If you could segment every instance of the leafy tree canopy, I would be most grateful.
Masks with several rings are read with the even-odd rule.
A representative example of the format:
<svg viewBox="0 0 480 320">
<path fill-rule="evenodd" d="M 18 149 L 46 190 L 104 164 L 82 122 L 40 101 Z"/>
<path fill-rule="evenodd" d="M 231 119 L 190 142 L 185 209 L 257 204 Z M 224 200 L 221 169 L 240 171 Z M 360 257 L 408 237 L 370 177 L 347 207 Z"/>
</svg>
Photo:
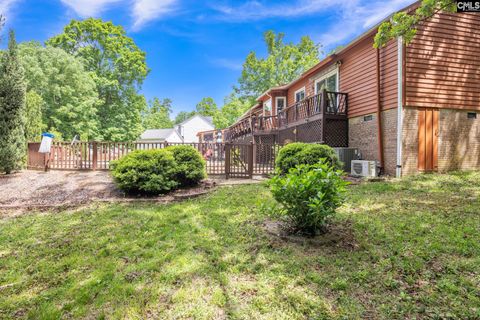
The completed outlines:
<svg viewBox="0 0 480 320">
<path fill-rule="evenodd" d="M 255 52 L 251 52 L 247 57 L 243 65 L 243 70 L 239 81 L 239 86 L 235 88 L 240 98 L 245 99 L 249 99 L 252 105 L 257 97 L 268 89 L 275 86 L 286 84 L 297 78 L 304 72 L 312 67 L 319 62 L 320 46 L 315 44 L 308 36 L 303 36 L 298 44 L 290 43 L 284 43 L 284 33 L 275 34 L 272 30 L 264 33 L 264 40 L 267 47 L 268 56 L 265 58 L 259 58 Z"/>
<path fill-rule="evenodd" d="M 78 134 L 84 139 L 102 139 L 99 129 L 99 121 L 97 113 L 97 108 L 101 102 L 98 97 L 96 84 L 89 72 L 85 71 L 82 60 L 70 55 L 60 48 L 44 47 L 34 41 L 19 45 L 20 60 L 25 70 L 28 91 L 37 93 L 38 97 L 31 93 L 27 96 L 27 107 L 38 108 L 31 103 L 42 105 L 42 126 L 45 125 L 49 131 L 60 133 L 63 138 L 69 140 Z M 28 122 L 37 121 L 31 118 Z M 29 119 L 34 114 L 28 114 Z"/>
<path fill-rule="evenodd" d="M 177 124 L 179 124 L 191 117 L 195 115 L 196 113 L 196 111 L 187 112 L 185 111 L 180 111 L 175 118 L 174 122 L 175 126 Z"/>
<path fill-rule="evenodd" d="M 105 22 L 100 19 L 90 18 L 82 21 L 72 20 L 64 29 L 63 33 L 48 40 L 46 44 L 61 48 L 70 54 L 83 59 L 87 70 L 93 72 L 99 96 L 102 102 L 98 109 L 100 124 L 99 131 L 103 133 L 104 139 L 116 141 L 123 140 L 132 140 L 137 138 L 143 130 L 141 123 L 141 113 L 145 110 L 147 105 L 144 97 L 137 93 L 149 71 L 146 62 L 146 54 L 134 42 L 132 38 L 128 37 L 122 26 L 117 26 L 110 22 Z"/>
<path fill-rule="evenodd" d="M 204 97 L 196 106 L 196 110 L 198 114 L 205 116 L 214 116 L 217 111 L 218 113 L 218 109 L 217 105 L 211 97 Z"/>
<path fill-rule="evenodd" d="M 39 142 L 41 139 L 41 134 L 46 130 L 46 125 L 44 124 L 42 114 L 45 107 L 45 102 L 40 95 L 32 90 L 27 92 L 26 99 L 26 115 L 25 136 L 28 142 Z"/>
<path fill-rule="evenodd" d="M 430 18 L 437 13 L 441 11 L 456 12 L 456 0 L 423 0 L 419 7 L 418 7 L 412 15 L 405 12 L 399 12 L 394 15 L 390 21 L 387 21 L 381 24 L 375 37 L 374 47 L 379 48 L 385 46 L 390 40 L 401 36 L 406 44 L 410 43 L 416 34 L 417 30 L 417 26 L 420 22 Z"/>
<path fill-rule="evenodd" d="M 169 118 L 172 111 L 171 105 L 172 101 L 168 98 L 161 100 L 156 97 L 151 101 L 148 109 L 144 115 L 143 123 L 144 129 L 152 129 L 173 128 L 173 121 Z"/>
<path fill-rule="evenodd" d="M 226 98 L 224 106 L 214 115 L 213 120 L 216 129 L 223 129 L 228 127 L 231 125 L 242 115 L 251 107 L 250 101 L 247 99 L 242 99 L 235 95 L 236 94 L 232 94 Z"/>
</svg>

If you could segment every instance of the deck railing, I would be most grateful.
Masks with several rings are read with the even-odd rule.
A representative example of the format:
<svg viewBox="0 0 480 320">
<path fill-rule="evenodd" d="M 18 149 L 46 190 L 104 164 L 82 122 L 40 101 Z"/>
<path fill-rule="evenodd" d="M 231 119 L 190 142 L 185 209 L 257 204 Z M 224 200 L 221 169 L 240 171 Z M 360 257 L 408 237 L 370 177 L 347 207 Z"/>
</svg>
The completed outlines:
<svg viewBox="0 0 480 320">
<path fill-rule="evenodd" d="M 321 114 L 328 116 L 347 116 L 348 104 L 348 94 L 339 92 L 333 92 L 323 91 L 322 93 L 309 97 L 278 112 L 277 116 L 252 116 L 243 119 L 229 128 L 228 133 L 228 138 L 231 139 L 250 134 L 261 132 L 266 132 L 285 127 Z"/>
</svg>

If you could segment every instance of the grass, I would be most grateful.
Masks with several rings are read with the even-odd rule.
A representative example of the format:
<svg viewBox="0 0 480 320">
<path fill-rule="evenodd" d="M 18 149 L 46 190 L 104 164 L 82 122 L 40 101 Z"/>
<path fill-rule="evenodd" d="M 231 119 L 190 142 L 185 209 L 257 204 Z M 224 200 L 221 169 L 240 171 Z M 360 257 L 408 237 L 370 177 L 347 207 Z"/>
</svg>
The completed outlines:
<svg viewBox="0 0 480 320">
<path fill-rule="evenodd" d="M 284 241 L 266 232 L 263 223 L 266 219 L 258 208 L 271 200 L 267 187 L 260 185 L 225 187 L 203 198 L 170 205 L 106 205 L 58 213 L 32 214 L 21 217 L 0 219 L 0 318 L 57 319 L 61 318 L 184 319 L 399 319 L 411 318 L 445 319 L 479 319 L 480 312 L 480 173 L 458 173 L 449 175 L 426 175 L 409 178 L 399 182 L 373 183 L 350 187 L 349 198 L 332 223 L 330 234 L 301 242 Z"/>
</svg>

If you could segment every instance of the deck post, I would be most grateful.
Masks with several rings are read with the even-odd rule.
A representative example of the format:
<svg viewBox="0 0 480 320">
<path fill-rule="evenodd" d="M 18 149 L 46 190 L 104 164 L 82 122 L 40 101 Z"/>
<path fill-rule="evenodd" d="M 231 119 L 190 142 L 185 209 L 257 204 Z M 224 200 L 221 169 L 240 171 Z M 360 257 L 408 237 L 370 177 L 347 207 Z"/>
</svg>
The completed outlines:
<svg viewBox="0 0 480 320">
<path fill-rule="evenodd" d="M 253 142 L 249 145 L 248 146 L 248 174 L 250 179 L 254 178 L 253 177 L 254 161 L 254 144 Z"/>
<path fill-rule="evenodd" d="M 92 150 L 93 154 L 92 161 L 92 169 L 94 172 L 97 168 L 97 163 L 98 151 L 97 142 L 95 141 L 93 142 L 92 143 Z"/>
<path fill-rule="evenodd" d="M 231 150 L 231 146 L 230 142 L 226 142 L 228 143 L 225 143 L 225 173 L 226 179 L 229 179 L 230 175 Z"/>
</svg>

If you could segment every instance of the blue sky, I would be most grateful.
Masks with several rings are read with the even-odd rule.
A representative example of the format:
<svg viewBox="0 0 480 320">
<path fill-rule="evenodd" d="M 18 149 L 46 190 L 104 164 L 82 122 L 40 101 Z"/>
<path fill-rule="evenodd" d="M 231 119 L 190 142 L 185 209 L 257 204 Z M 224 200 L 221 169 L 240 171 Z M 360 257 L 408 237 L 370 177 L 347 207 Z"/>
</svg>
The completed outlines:
<svg viewBox="0 0 480 320">
<path fill-rule="evenodd" d="M 0 0 L 0 12 L 7 17 L 7 27 L 15 29 L 19 41 L 35 40 L 43 42 L 50 37 L 61 32 L 64 26 L 72 19 L 80 19 L 92 16 L 112 21 L 125 27 L 128 33 L 147 54 L 147 63 L 151 70 L 142 90 L 148 99 L 156 97 L 173 99 L 174 113 L 184 110 L 193 110 L 202 97 L 211 96 L 220 106 L 241 73 L 242 62 L 250 51 L 255 51 L 260 55 L 266 54 L 262 38 L 263 32 L 270 29 L 286 33 L 286 41 L 298 42 L 301 36 L 308 35 L 327 52 L 338 45 L 345 44 L 391 13 L 410 4 L 414 0 L 342 0 L 238 1 L 229 0 L 211 1 L 177 0 L 50 0 L 46 1 L 28 0 Z"/>
</svg>

